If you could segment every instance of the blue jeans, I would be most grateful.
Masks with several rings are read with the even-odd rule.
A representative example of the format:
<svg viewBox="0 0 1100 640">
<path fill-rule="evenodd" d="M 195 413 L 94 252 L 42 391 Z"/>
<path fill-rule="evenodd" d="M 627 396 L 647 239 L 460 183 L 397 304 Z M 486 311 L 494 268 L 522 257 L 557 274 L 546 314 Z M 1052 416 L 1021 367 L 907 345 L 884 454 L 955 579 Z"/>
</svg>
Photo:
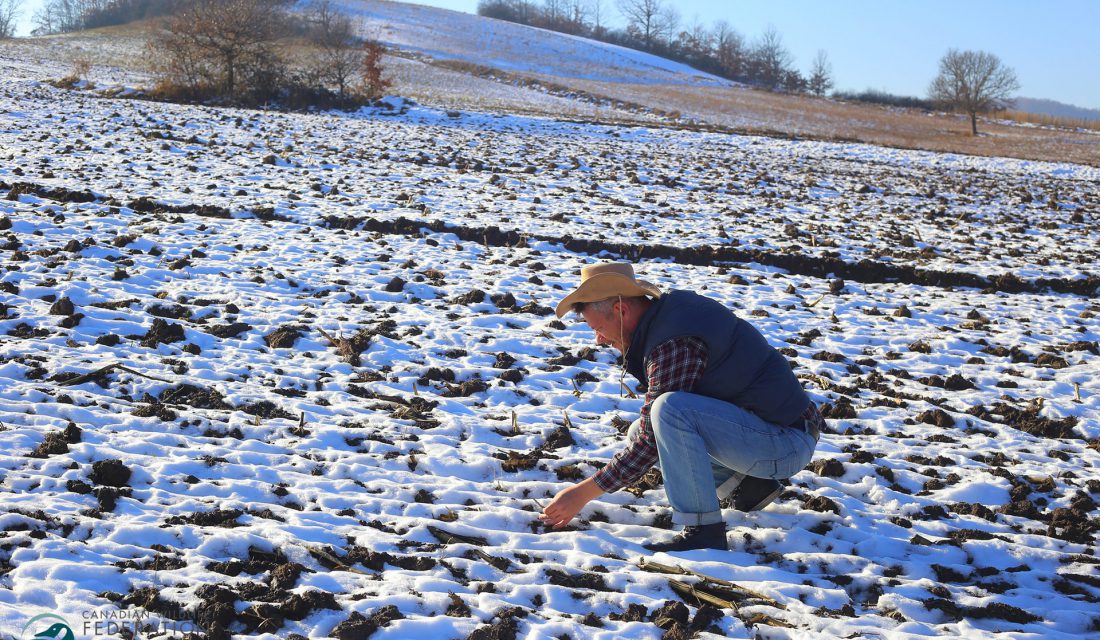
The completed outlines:
<svg viewBox="0 0 1100 640">
<path fill-rule="evenodd" d="M 687 392 L 671 392 L 659 396 L 652 405 L 650 414 L 667 496 L 674 511 L 673 522 L 682 525 L 703 525 L 722 521 L 717 489 L 724 484 L 734 486 L 745 476 L 779 479 L 788 478 L 804 468 L 811 460 L 817 443 L 813 436 L 801 430 L 769 423 L 752 413 L 728 402 Z"/>
</svg>

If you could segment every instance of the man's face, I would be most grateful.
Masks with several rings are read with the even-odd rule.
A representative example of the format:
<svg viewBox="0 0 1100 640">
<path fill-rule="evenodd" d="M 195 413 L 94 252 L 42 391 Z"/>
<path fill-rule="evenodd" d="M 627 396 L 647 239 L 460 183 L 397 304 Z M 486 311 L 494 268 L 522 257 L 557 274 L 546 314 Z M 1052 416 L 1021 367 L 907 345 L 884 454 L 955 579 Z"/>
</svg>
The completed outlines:
<svg viewBox="0 0 1100 640">
<path fill-rule="evenodd" d="M 609 345 L 625 354 L 626 345 L 624 341 L 629 341 L 630 334 L 623 325 L 623 319 L 620 314 L 622 306 L 617 302 L 613 304 L 610 312 L 604 313 L 588 308 L 582 309 L 581 314 L 587 324 L 595 332 L 597 343 L 601 345 Z"/>
</svg>

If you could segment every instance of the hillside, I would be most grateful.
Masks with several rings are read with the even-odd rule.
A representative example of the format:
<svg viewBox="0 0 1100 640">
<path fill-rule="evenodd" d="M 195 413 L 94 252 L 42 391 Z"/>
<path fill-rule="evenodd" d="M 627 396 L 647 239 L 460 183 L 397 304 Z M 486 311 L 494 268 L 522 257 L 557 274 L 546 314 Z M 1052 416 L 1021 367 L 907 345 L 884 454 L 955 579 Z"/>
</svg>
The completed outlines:
<svg viewBox="0 0 1100 640">
<path fill-rule="evenodd" d="M 342 0 L 339 4 L 355 17 L 365 36 L 378 38 L 392 48 L 385 60 L 395 93 L 437 108 L 540 115 L 587 122 L 656 125 L 808 139 L 867 142 L 898 148 L 1100 165 L 1100 132 L 1017 125 L 995 119 L 980 123 L 981 136 L 970 137 L 967 117 L 771 93 L 737 85 L 655 56 L 589 40 L 444 9 L 379 0 Z M 0 42 L 0 54 L 16 70 L 28 59 L 49 59 L 58 76 L 68 73 L 74 60 L 83 59 L 95 63 L 90 75 L 128 86 L 147 84 L 148 56 L 143 47 L 147 25 L 139 24 L 78 34 Z"/>
<path fill-rule="evenodd" d="M 1014 108 L 1019 111 L 1056 117 L 1083 120 L 1093 120 L 1100 121 L 1100 110 L 1082 108 L 1052 100 L 1022 97 L 1015 99 Z"/>
<path fill-rule="evenodd" d="M 533 80 L 542 84 L 536 88 L 590 103 L 630 106 L 626 115 L 619 109 L 606 109 L 593 113 L 581 106 L 565 111 L 553 110 L 542 113 L 613 121 L 652 120 L 653 113 L 661 114 L 660 120 L 675 126 L 702 125 L 742 132 L 836 140 L 854 140 L 898 147 L 972 154 L 1100 164 L 1100 133 L 1020 127 L 996 121 L 982 122 L 983 136 L 969 137 L 965 116 L 929 115 L 922 112 L 771 93 L 737 85 L 643 53 L 585 39 L 433 7 L 378 0 L 343 0 L 340 4 L 353 14 L 364 17 L 364 34 L 381 40 L 398 51 L 415 52 L 420 59 L 459 61 L 488 68 L 474 70 L 504 83 L 524 85 Z M 422 101 L 434 102 L 431 89 L 402 74 L 401 78 Z M 492 106 L 471 96 L 466 100 L 452 94 L 447 97 L 452 106 L 483 108 Z M 505 109 L 523 108 L 521 95 L 499 103 Z"/>
</svg>

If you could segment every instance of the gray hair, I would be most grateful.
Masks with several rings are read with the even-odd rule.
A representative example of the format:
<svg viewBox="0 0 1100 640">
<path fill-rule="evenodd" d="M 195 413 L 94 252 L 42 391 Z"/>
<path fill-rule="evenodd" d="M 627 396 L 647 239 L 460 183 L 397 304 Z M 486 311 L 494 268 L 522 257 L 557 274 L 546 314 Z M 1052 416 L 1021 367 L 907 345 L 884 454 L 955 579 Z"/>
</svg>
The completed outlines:
<svg viewBox="0 0 1100 640">
<path fill-rule="evenodd" d="M 591 302 L 582 302 L 574 303 L 572 308 L 574 312 L 579 314 L 583 311 L 593 311 L 601 315 L 606 315 L 610 314 L 614 303 L 620 301 L 630 304 L 638 303 L 646 299 L 646 296 L 617 297 L 607 298 L 603 300 Z"/>
</svg>

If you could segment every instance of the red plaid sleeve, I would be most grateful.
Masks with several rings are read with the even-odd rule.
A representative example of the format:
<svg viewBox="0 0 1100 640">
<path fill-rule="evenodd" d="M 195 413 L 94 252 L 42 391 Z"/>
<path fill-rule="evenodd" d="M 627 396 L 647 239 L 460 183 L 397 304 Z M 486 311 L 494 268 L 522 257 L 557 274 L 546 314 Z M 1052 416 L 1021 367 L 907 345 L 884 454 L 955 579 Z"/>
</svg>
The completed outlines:
<svg viewBox="0 0 1100 640">
<path fill-rule="evenodd" d="M 707 361 L 706 345 L 701 339 L 689 336 L 670 339 L 659 345 L 646 360 L 647 391 L 644 404 L 640 412 L 640 425 L 634 438 L 612 460 L 608 465 L 595 474 L 594 481 L 604 491 L 610 493 L 634 483 L 658 462 L 658 453 L 650 419 L 651 404 L 662 394 L 674 391 L 691 391 L 704 371 Z"/>
</svg>

